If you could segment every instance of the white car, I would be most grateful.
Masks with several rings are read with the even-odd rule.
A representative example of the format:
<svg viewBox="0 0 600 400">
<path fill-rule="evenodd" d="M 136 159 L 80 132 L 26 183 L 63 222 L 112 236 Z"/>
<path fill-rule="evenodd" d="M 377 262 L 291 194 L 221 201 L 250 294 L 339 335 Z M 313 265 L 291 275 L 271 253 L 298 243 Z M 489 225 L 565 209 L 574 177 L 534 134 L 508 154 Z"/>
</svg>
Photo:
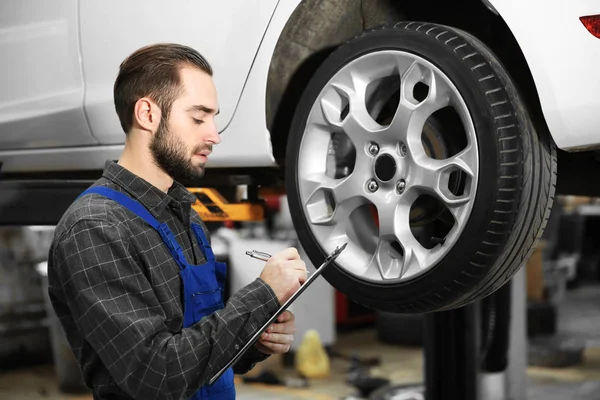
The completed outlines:
<svg viewBox="0 0 600 400">
<path fill-rule="evenodd" d="M 557 179 L 568 193 L 594 194 L 595 152 L 600 144 L 600 7 L 598 0 L 548 1 L 494 0 L 447 1 L 339 0 L 302 0 L 151 1 L 3 0 L 0 6 L 0 53 L 2 57 L 0 80 L 0 224 L 55 223 L 71 200 L 99 175 L 106 159 L 118 160 L 125 138 L 114 110 L 112 88 L 120 62 L 136 49 L 155 42 L 177 42 L 196 48 L 213 64 L 221 111 L 217 120 L 223 140 L 210 159 L 206 180 L 194 185 L 230 184 L 277 185 L 283 176 L 289 204 L 302 246 L 316 265 L 339 244 L 350 243 L 325 276 L 332 285 L 359 303 L 382 310 L 408 313 L 456 308 L 492 293 L 511 278 L 531 252 L 547 221 L 555 194 L 558 164 L 565 160 Z"/>
</svg>

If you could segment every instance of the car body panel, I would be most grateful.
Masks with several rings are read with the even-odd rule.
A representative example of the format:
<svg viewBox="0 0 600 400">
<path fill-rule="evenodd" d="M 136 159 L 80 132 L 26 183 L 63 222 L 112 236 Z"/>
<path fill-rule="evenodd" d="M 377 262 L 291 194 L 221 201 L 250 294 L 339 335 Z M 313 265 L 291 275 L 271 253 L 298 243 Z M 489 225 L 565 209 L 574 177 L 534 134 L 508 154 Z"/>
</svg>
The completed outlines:
<svg viewBox="0 0 600 400">
<path fill-rule="evenodd" d="M 0 152 L 1 172 L 6 173 L 29 173 L 44 172 L 67 171 L 97 171 L 103 169 L 104 165 L 107 160 L 118 160 L 123 150 L 123 145 L 108 145 L 104 146 L 93 146 L 71 147 L 25 150 L 12 150 Z"/>
<path fill-rule="evenodd" d="M 265 101 L 268 72 L 271 58 L 281 32 L 290 16 L 298 4 L 299 0 L 279 1 L 275 13 L 270 14 L 271 21 L 263 27 L 269 30 L 262 40 L 258 54 L 253 55 L 250 74 L 244 77 L 244 89 L 238 105 L 237 99 L 229 109 L 237 109 L 227 125 L 228 118 L 223 116 L 227 107 L 223 90 L 226 86 L 227 71 L 219 71 L 216 61 L 205 54 L 215 69 L 215 83 L 219 92 L 219 100 L 221 112 L 217 118 L 217 123 L 220 127 L 222 141 L 218 146 L 218 150 L 211 155 L 207 164 L 208 168 L 267 167 L 276 166 L 271 145 L 270 134 L 266 126 L 265 116 Z M 106 143 L 117 142 L 116 144 L 77 148 L 76 147 L 50 151 L 33 150 L 0 152 L 0 159 L 3 163 L 3 172 L 63 171 L 76 170 L 102 169 L 106 159 L 118 159 L 123 147 L 122 141 L 124 137 L 112 104 L 112 94 L 104 90 L 104 105 L 100 105 L 95 112 L 93 105 L 87 111 L 93 127 L 105 125 L 113 128 L 94 129 L 94 135 Z M 104 68 L 112 71 L 111 76 L 106 76 L 104 85 L 111 90 L 119 62 L 115 58 L 114 65 Z M 111 104 L 107 106 L 108 96 Z"/>
<path fill-rule="evenodd" d="M 252 68 L 238 108 L 232 122 L 221 134 L 222 140 L 215 152 L 211 155 L 206 167 L 268 167 L 276 165 L 271 144 L 271 135 L 277 135 L 279 132 L 269 132 L 266 123 L 266 101 L 268 73 L 274 51 L 280 36 L 287 22 L 300 2 L 299 0 L 281 0 L 274 13 Z"/>
<path fill-rule="evenodd" d="M 101 169 L 106 159 L 118 159 L 125 138 L 113 107 L 112 87 L 121 61 L 134 50 L 149 43 L 170 41 L 188 44 L 199 50 L 213 64 L 221 111 L 216 120 L 223 140 L 208 161 L 208 168 L 241 167 L 266 167 L 276 165 L 270 138 L 280 132 L 268 132 L 265 117 L 267 81 L 272 56 L 281 33 L 301 0 L 236 0 L 209 3 L 181 1 L 167 3 L 154 0 L 147 2 L 132 1 L 124 3 L 111 0 L 102 2 L 80 2 L 82 71 L 77 67 L 78 41 L 72 29 L 62 40 L 69 50 L 58 53 L 68 55 L 67 60 L 57 56 L 51 56 L 63 69 L 57 72 L 55 67 L 41 72 L 49 79 L 51 70 L 62 87 L 72 88 L 69 119 L 61 119 L 43 132 L 22 130 L 18 140 L 7 130 L 6 111 L 10 95 L 16 100 L 33 92 L 38 83 L 30 80 L 0 98 L 0 152 L 2 172 L 22 172 Z M 520 45 L 533 76 L 545 117 L 555 142 L 563 150 L 576 150 L 600 144 L 600 99 L 596 94 L 600 92 L 600 40 L 591 35 L 579 20 L 580 16 L 600 13 L 600 6 L 593 0 L 579 0 L 567 3 L 556 0 L 545 2 L 543 9 L 531 3 L 518 0 L 483 0 L 492 6 L 506 22 Z M 77 0 L 61 2 L 52 1 L 54 9 L 45 11 L 47 15 L 65 14 L 72 27 Z M 24 4 L 12 0 L 12 14 L 36 9 L 29 0 Z M 25 42 L 25 54 L 35 54 L 41 44 Z M 84 94 L 86 111 L 92 134 L 87 128 L 81 107 Z M 33 68 L 24 62 L 12 65 L 12 70 Z M 12 27 L 4 17 L 1 27 Z M 35 124 L 35 120 L 24 120 L 23 124 Z M 35 149 L 45 145 L 58 149 Z M 60 91 L 56 84 L 52 96 Z M 28 60 L 29 64 L 35 65 L 37 60 Z M 52 121 L 47 114 L 45 121 Z"/>
<path fill-rule="evenodd" d="M 220 111 L 217 122 L 221 130 L 228 124 L 235 110 L 253 61 L 278 0 L 234 0 L 209 2 L 180 0 L 166 2 L 161 0 L 106 0 L 93 2 L 81 1 L 81 41 L 84 77 L 86 85 L 85 108 L 93 134 L 100 144 L 124 144 L 124 135 L 115 112 L 113 98 L 113 85 L 121 62 L 130 54 L 139 48 L 152 43 L 171 42 L 192 46 L 208 59 L 214 71 L 214 80 L 219 95 Z"/>
<path fill-rule="evenodd" d="M 596 0 L 576 0 L 572 1 L 552 0 L 541 2 L 516 0 L 486 0 L 495 8 L 511 30 L 523 52 L 532 74 L 538 93 L 543 113 L 551 134 L 557 146 L 564 150 L 577 150 L 600 145 L 600 61 L 600 40 L 587 31 L 579 18 L 583 16 L 600 14 L 600 2 Z"/>
<path fill-rule="evenodd" d="M 0 20 L 0 53 L 3 59 L 0 80 L 0 149 L 24 149 L 91 145 L 96 143 L 90 133 L 83 110 L 84 88 L 80 63 L 78 32 L 78 0 L 51 1 L 21 0 L 4 0 L 1 5 Z"/>
</svg>

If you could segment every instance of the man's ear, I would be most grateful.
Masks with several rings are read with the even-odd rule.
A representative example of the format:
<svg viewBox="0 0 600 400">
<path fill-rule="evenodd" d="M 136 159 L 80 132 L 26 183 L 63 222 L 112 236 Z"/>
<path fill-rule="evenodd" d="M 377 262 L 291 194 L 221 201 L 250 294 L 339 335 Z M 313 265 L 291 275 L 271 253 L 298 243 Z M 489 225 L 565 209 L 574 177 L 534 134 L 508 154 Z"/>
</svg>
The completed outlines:
<svg viewBox="0 0 600 400">
<path fill-rule="evenodd" d="M 133 119 L 134 125 L 138 125 L 143 130 L 154 133 L 157 131 L 161 117 L 161 112 L 159 106 L 150 99 L 146 97 L 140 99 L 135 103 Z"/>
</svg>

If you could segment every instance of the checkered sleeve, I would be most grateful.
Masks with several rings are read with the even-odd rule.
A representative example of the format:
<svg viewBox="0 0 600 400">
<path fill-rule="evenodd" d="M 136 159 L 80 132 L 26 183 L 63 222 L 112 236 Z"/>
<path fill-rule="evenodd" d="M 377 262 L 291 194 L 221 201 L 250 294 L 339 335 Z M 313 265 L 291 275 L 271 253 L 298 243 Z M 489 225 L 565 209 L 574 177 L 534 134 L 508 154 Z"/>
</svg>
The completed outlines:
<svg viewBox="0 0 600 400">
<path fill-rule="evenodd" d="M 188 398 L 221 369 L 250 338 L 256 329 L 267 321 L 278 308 L 278 302 L 271 289 L 259 278 L 232 295 L 224 308 L 204 318 L 194 325 L 175 333 L 170 332 L 165 325 L 165 314 L 135 255 L 130 250 L 126 225 L 100 220 L 81 220 L 57 241 L 51 253 L 55 278 L 59 283 L 76 325 L 86 340 L 95 350 L 119 386 L 134 399 L 175 399 Z M 248 367 L 257 360 L 250 360 Z"/>
</svg>

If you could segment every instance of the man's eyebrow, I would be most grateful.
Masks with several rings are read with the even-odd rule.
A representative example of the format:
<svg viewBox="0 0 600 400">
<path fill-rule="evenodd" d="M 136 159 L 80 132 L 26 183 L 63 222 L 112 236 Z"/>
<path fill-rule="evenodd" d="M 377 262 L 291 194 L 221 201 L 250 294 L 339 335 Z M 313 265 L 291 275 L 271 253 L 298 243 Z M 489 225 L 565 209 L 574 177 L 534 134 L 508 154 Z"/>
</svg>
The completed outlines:
<svg viewBox="0 0 600 400">
<path fill-rule="evenodd" d="M 219 114 L 220 110 L 215 110 L 211 108 L 207 107 L 203 105 L 194 105 L 187 109 L 187 111 L 199 111 L 208 113 L 212 114 L 217 115 Z"/>
</svg>

